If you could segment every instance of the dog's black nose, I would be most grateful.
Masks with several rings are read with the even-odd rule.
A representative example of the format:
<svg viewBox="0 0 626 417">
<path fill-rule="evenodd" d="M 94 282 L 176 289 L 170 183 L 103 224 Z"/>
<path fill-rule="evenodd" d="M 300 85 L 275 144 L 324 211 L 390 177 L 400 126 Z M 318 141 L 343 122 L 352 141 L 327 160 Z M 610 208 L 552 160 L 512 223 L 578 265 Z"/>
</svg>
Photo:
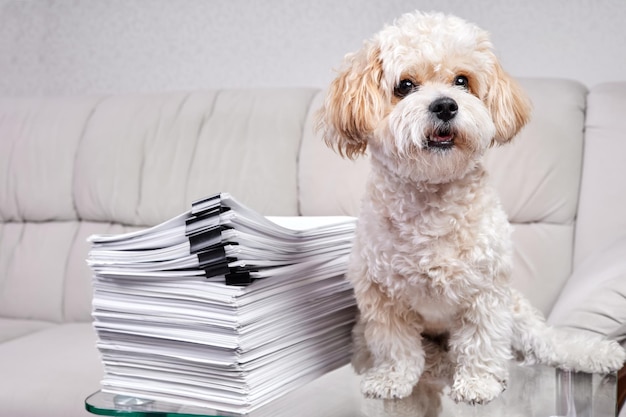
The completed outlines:
<svg viewBox="0 0 626 417">
<path fill-rule="evenodd" d="M 452 99 L 448 97 L 442 97 L 435 100 L 431 103 L 429 107 L 429 111 L 436 115 L 438 119 L 446 122 L 450 120 L 455 117 L 458 111 L 458 106 L 456 102 Z"/>
</svg>

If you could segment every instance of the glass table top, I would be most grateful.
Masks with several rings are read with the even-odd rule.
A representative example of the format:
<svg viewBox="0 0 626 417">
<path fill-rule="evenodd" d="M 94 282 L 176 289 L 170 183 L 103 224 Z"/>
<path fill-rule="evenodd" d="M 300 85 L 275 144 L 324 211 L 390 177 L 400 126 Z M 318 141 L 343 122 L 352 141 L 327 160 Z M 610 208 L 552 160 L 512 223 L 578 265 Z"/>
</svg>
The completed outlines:
<svg viewBox="0 0 626 417">
<path fill-rule="evenodd" d="M 469 416 L 492 417 L 615 417 L 617 379 L 615 374 L 603 375 L 565 372 L 544 366 L 523 366 L 512 363 L 508 389 L 494 401 L 486 405 L 455 404 L 447 395 L 448 388 L 419 382 L 410 397 L 398 400 L 364 399 L 359 390 L 360 377 L 355 374 L 349 366 L 342 367 L 246 415 L 250 417 L 284 417 L 291 416 L 302 417 L 315 416 L 338 417 L 461 417 Z M 86 410 L 96 415 L 136 417 L 215 416 L 230 417 L 239 415 L 224 413 L 211 409 L 126 397 L 102 392 L 98 392 L 85 399 Z"/>
</svg>

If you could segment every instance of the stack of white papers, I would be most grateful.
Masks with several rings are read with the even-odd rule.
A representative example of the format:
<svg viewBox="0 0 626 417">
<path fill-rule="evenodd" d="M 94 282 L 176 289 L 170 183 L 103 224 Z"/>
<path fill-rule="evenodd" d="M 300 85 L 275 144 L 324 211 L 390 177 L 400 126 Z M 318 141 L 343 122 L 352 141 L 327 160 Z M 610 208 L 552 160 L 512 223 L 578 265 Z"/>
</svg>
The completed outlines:
<svg viewBox="0 0 626 417">
<path fill-rule="evenodd" d="M 350 354 L 350 334 L 356 311 L 352 289 L 344 278 L 356 224 L 355 218 L 325 217 L 266 218 L 242 205 L 225 192 L 193 204 L 191 210 L 152 228 L 120 235 L 94 235 L 88 261 L 94 272 L 93 318 L 105 371 L 101 389 L 106 392 L 150 400 L 159 400 L 244 414 L 348 362 Z"/>
</svg>

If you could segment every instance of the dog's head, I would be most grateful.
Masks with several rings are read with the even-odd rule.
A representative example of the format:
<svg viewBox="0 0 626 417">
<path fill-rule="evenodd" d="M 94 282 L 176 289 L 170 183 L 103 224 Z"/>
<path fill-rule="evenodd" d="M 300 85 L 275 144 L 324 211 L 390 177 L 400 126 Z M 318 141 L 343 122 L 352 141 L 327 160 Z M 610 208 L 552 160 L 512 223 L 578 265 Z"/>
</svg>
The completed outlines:
<svg viewBox="0 0 626 417">
<path fill-rule="evenodd" d="M 504 72 L 494 54 L 487 32 L 458 18 L 441 14 L 425 14 L 417 12 L 404 15 L 393 25 L 385 28 L 355 53 L 346 56 L 344 67 L 332 83 L 323 107 L 319 114 L 318 126 L 323 132 L 325 142 L 349 158 L 355 158 L 369 148 L 371 155 L 399 175 L 420 181 L 439 183 L 457 179 L 473 167 L 490 145 L 508 142 L 528 120 L 530 112 L 529 101 L 516 82 Z"/>
</svg>

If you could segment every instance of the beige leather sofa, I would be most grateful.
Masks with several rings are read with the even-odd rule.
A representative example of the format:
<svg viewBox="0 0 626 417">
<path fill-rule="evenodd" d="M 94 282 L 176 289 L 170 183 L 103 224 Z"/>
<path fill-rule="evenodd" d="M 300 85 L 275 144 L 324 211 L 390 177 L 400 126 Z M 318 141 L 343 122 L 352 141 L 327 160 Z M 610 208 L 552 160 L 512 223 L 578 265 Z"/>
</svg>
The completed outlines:
<svg viewBox="0 0 626 417">
<path fill-rule="evenodd" d="M 347 162 L 326 148 L 312 130 L 314 110 L 320 106 L 322 93 L 313 89 L 272 89 L 110 96 L 0 100 L 0 416 L 84 416 L 83 399 L 98 388 L 102 371 L 90 322 L 91 274 L 84 261 L 89 247 L 85 240 L 91 233 L 116 232 L 154 224 L 185 210 L 194 199 L 224 190 L 266 215 L 356 215 L 368 167 L 366 160 Z M 534 103 L 534 119 L 512 145 L 491 150 L 486 162 L 511 220 L 515 225 L 515 260 L 514 282 L 553 323 L 621 337 L 626 319 L 626 119 L 626 83 L 600 85 L 589 90 L 572 80 L 522 80 Z"/>
</svg>

